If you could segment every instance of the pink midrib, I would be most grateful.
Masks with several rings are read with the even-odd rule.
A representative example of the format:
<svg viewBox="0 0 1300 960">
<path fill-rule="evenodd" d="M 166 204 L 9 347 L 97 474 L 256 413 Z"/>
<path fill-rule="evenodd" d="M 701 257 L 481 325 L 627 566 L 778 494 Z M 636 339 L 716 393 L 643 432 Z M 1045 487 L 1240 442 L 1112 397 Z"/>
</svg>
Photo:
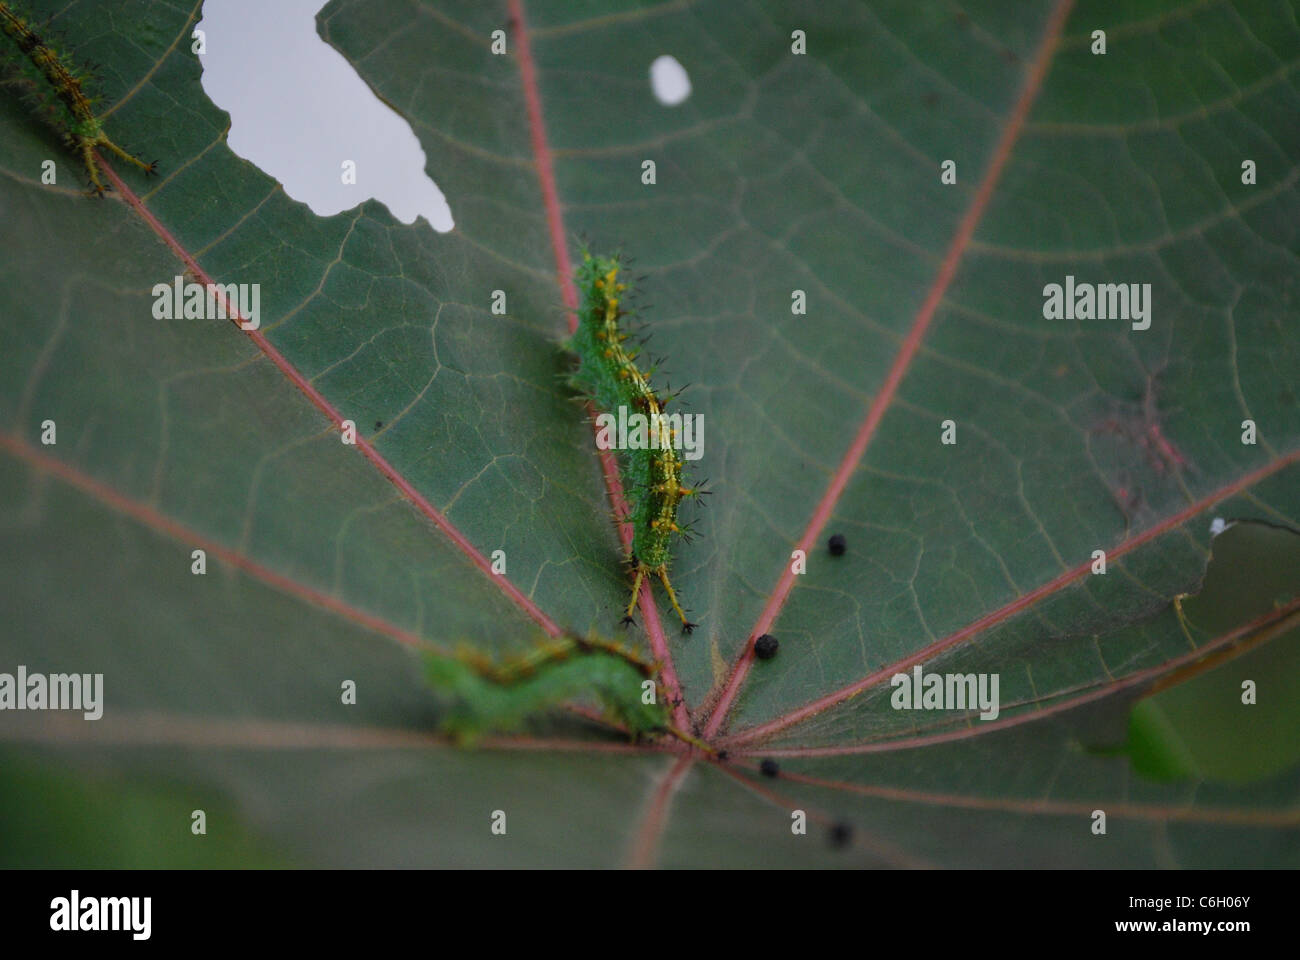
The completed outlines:
<svg viewBox="0 0 1300 960">
<path fill-rule="evenodd" d="M 564 633 L 560 626 L 502 575 L 493 572 L 490 561 L 394 467 L 381 455 L 365 437 L 358 433 L 355 438 L 355 446 L 416 508 L 436 525 L 453 544 L 524 612 L 550 636 L 559 637 Z M 203 285 L 213 285 L 213 280 L 192 256 L 129 188 L 109 165 L 99 158 L 102 167 L 119 194 L 169 247 Z M 243 330 L 267 358 L 341 431 L 345 418 L 267 339 L 259 330 Z M 218 287 L 213 287 L 213 293 L 236 325 L 246 321 Z"/>
<path fill-rule="evenodd" d="M 556 267 L 557 279 L 564 302 L 569 311 L 568 328 L 570 333 L 576 330 L 578 299 L 566 239 L 562 210 L 554 173 L 553 157 L 548 144 L 535 63 L 532 54 L 521 0 L 509 0 L 510 17 L 516 28 L 515 44 L 530 127 L 531 140 Z M 673 719 L 680 729 L 688 729 L 690 719 L 662 624 L 659 617 L 650 584 L 647 580 L 641 587 L 639 606 L 653 655 L 660 668 L 661 679 L 672 704 Z M 609 451 L 601 451 L 600 460 L 609 499 L 616 516 L 627 516 L 626 502 L 615 457 Z M 630 553 L 633 532 L 630 524 L 624 523 L 618 528 L 624 549 Z"/>
<path fill-rule="evenodd" d="M 957 631 L 861 679 L 763 724 L 740 731 L 726 741 L 730 744 L 747 743 L 773 734 L 855 696 L 864 690 L 939 654 L 1022 612 L 1047 597 L 1090 574 L 1093 561 L 1088 560 Z M 1183 523 L 1217 503 L 1253 486 L 1269 476 L 1300 460 L 1300 450 L 1296 450 L 1261 467 L 1220 488 L 1139 534 L 1120 543 L 1106 552 L 1108 561 L 1118 559 Z"/>
<path fill-rule="evenodd" d="M 1060 0 L 1049 17 L 1039 49 L 1019 97 L 994 150 L 990 164 L 948 248 L 937 275 L 925 297 L 882 386 L 873 399 L 853 441 L 818 504 L 796 547 L 807 555 L 819 537 L 855 471 L 919 349 L 933 317 L 960 264 L 966 248 L 981 219 L 1048 70 L 1073 0 Z M 724 686 L 704 728 L 705 738 L 714 736 L 722 726 L 752 666 L 754 640 L 771 630 L 794 584 L 793 564 L 787 562 Z"/>
</svg>

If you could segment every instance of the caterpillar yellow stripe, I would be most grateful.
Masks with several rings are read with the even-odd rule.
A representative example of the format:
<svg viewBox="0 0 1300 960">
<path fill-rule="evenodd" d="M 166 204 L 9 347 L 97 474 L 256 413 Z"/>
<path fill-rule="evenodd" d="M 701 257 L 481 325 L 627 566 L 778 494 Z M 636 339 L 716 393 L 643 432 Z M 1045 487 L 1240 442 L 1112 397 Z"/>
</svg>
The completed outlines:
<svg viewBox="0 0 1300 960">
<path fill-rule="evenodd" d="M 575 278 L 581 297 L 578 326 L 566 346 L 579 357 L 580 365 L 572 380 L 603 412 L 614 413 L 621 407 L 645 415 L 653 430 L 665 423 L 664 400 L 653 389 L 648 374 L 637 367 L 636 356 L 626 345 L 630 336 L 620 321 L 627 316 L 628 283 L 619 277 L 623 267 L 617 258 L 592 255 L 585 250 Z M 628 560 L 633 580 L 631 596 L 623 620 L 630 624 L 642 583 L 647 577 L 659 579 L 686 634 L 695 628 L 683 610 L 669 576 L 672 540 L 684 532 L 678 521 L 678 509 L 683 499 L 697 497 L 701 491 L 683 482 L 683 462 L 676 446 L 676 430 L 664 425 L 663 441 L 645 449 L 618 450 L 621 482 L 630 507 L 627 518 L 633 526 L 632 554 Z"/>
<path fill-rule="evenodd" d="M 621 726 L 634 736 L 658 732 L 672 732 L 668 720 L 668 711 L 656 680 L 656 668 L 619 645 L 594 636 L 567 635 L 542 641 L 525 654 L 499 661 L 473 649 L 462 649 L 453 655 L 430 654 L 425 657 L 426 677 L 434 688 L 451 696 L 453 701 L 441 724 L 441 729 L 460 742 L 472 742 L 485 734 L 515 731 L 542 709 L 574 701 L 595 699 L 611 722 Z"/>
</svg>

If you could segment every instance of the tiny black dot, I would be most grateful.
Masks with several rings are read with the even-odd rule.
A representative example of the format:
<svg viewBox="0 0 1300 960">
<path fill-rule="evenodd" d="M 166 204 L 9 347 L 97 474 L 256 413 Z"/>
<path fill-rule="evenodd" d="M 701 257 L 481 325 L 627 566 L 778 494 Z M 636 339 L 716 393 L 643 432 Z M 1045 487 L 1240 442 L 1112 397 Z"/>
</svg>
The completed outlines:
<svg viewBox="0 0 1300 960">
<path fill-rule="evenodd" d="M 716 754 L 717 760 L 721 761 L 725 761 L 729 758 L 729 754 L 727 750 L 718 750 Z"/>
<path fill-rule="evenodd" d="M 382 429 L 383 425 L 383 421 L 376 420 L 374 428 L 376 430 Z"/>
<path fill-rule="evenodd" d="M 828 549 L 832 556 L 842 556 L 846 551 L 847 546 L 845 537 L 841 534 L 836 534 L 830 537 L 828 544 Z"/>
<path fill-rule="evenodd" d="M 769 634 L 764 634 L 755 640 L 754 649 L 755 654 L 759 659 L 768 660 L 775 656 L 779 647 L 779 643 L 777 639 Z"/>
<path fill-rule="evenodd" d="M 853 831 L 852 825 L 844 821 L 840 821 L 831 826 L 829 838 L 832 846 L 836 848 L 844 848 L 851 842 Z"/>
<path fill-rule="evenodd" d="M 766 758 L 761 761 L 760 768 L 761 775 L 771 778 L 777 777 L 779 773 L 779 766 L 776 761 L 770 758 Z"/>
</svg>

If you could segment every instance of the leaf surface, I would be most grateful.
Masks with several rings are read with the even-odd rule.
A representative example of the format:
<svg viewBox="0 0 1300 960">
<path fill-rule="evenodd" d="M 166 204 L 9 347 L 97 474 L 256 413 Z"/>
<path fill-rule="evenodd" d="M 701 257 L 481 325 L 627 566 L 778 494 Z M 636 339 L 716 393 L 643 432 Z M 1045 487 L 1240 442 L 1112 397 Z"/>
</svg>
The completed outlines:
<svg viewBox="0 0 1300 960">
<path fill-rule="evenodd" d="M 230 119 L 205 98 L 187 38 L 200 12 L 156 3 L 41 5 L 79 57 L 97 62 L 114 138 L 161 161 L 162 176 L 93 202 L 80 193 L 75 163 L 16 97 L 0 96 L 0 296 L 6 348 L 0 356 L 0 447 L 5 627 L 0 668 L 105 673 L 105 719 L 5 714 L 0 729 L 24 772 L 4 775 L 37 806 L 67 771 L 146 796 L 157 829 L 186 831 L 196 788 L 243 821 L 228 841 L 253 860 L 335 865 L 1293 865 L 1300 861 L 1297 769 L 1248 784 L 1149 781 L 1085 746 L 1113 733 L 1132 697 L 1169 672 L 1270 629 L 1287 643 L 1295 606 L 1243 607 L 1222 624 L 1183 626 L 1170 605 L 1205 576 L 1215 516 L 1297 527 L 1300 425 L 1296 328 L 1300 30 L 1290 4 L 965 4 L 960 10 L 908 3 L 442 3 L 330 2 L 317 28 L 414 127 L 457 222 L 449 235 L 396 222 L 378 202 L 320 219 L 224 145 Z M 636 256 L 652 349 L 706 426 L 700 473 L 713 481 L 699 540 L 679 548 L 672 578 L 701 626 L 690 639 L 639 632 L 629 639 L 669 656 L 693 723 L 731 755 L 726 766 L 623 740 L 571 713 L 540 719 L 528 736 L 458 752 L 432 735 L 441 710 L 408 646 L 471 644 L 492 654 L 522 651 L 543 631 L 614 629 L 628 587 L 591 429 L 563 385 L 567 258 L 578 238 Z M 151 289 L 194 267 L 218 282 L 261 283 L 262 340 L 222 321 L 154 320 Z M 1001 676 L 999 720 L 892 709 L 890 676 L 917 666 Z M 1151 284 L 1151 324 L 1044 318 L 1044 285 L 1077 281 Z M 666 52 L 689 70 L 693 96 L 671 109 L 651 96 L 648 64 Z M 753 661 L 751 638 L 770 631 L 782 644 L 775 660 Z M 848 850 L 833 849 L 823 834 L 842 818 L 855 824 Z M 791 808 L 811 814 L 810 836 L 791 835 Z M 508 840 L 488 833 L 494 809 L 509 814 Z M 42 159 L 59 161 L 58 186 L 39 183 Z M 483 570 L 495 549 L 509 558 L 505 578 Z M 1107 837 L 1090 833 L 1094 809 L 1110 811 Z M 508 292 L 509 316 L 489 313 L 494 289 Z M 761 756 L 782 764 L 777 781 L 756 775 Z M 508 55 L 490 53 L 494 29 L 509 31 Z M 806 31 L 808 55 L 791 55 L 791 31 Z M 358 424 L 358 444 L 340 443 L 341 420 Z M 209 572 L 191 575 L 191 551 L 202 548 Z M 1256 161 L 1258 184 L 1241 183 L 1242 160 Z M 40 444 L 44 420 L 57 422 L 57 445 Z M 1107 29 L 1107 54 L 1089 51 L 1096 28 Z M 794 550 L 807 551 L 807 573 L 789 573 Z M 832 532 L 846 536 L 844 557 L 825 550 Z M 942 161 L 956 161 L 957 183 L 940 183 Z"/>
</svg>

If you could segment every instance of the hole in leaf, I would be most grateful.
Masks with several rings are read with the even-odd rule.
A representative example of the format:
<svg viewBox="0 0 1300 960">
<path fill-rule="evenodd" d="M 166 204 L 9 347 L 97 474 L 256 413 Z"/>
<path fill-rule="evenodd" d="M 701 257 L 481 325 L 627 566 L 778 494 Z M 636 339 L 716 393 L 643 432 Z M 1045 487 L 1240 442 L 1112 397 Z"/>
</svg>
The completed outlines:
<svg viewBox="0 0 1300 960">
<path fill-rule="evenodd" d="M 315 16 L 324 0 L 206 0 L 198 27 L 204 34 L 202 86 L 212 101 L 232 115 L 228 143 L 232 150 L 281 182 L 288 197 L 307 204 L 318 216 L 330 216 L 374 198 L 385 204 L 397 220 L 410 224 L 422 215 L 437 231 L 449 231 L 454 225 L 445 196 L 424 171 L 426 156 L 408 122 L 375 95 L 347 60 L 317 34 Z"/>
<path fill-rule="evenodd" d="M 1202 591 L 1181 601 L 1187 629 L 1199 641 L 1228 634 L 1262 618 L 1269 623 L 1230 644 L 1163 677 L 1131 708 L 1125 744 L 1096 752 L 1125 754 L 1139 774 L 1156 781 L 1201 780 L 1241 783 L 1267 778 L 1300 762 L 1300 664 L 1300 612 L 1277 618 L 1269 617 L 1300 597 L 1300 535 L 1288 529 L 1251 521 L 1225 522 L 1216 536 Z"/>
<path fill-rule="evenodd" d="M 650 75 L 652 91 L 660 103 L 666 106 L 675 106 L 684 102 L 691 94 L 691 83 L 687 72 L 680 62 L 670 55 L 662 55 L 653 61 L 650 68 Z"/>
</svg>

